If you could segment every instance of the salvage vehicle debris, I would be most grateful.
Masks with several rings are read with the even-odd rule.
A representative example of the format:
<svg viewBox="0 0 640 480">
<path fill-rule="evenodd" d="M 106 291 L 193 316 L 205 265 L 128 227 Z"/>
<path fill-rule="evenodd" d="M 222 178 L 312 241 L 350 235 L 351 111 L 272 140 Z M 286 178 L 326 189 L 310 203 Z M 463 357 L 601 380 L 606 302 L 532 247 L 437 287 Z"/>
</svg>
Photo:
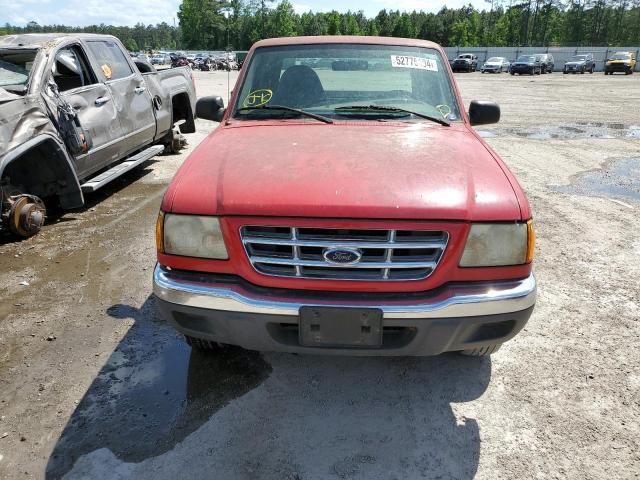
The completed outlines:
<svg viewBox="0 0 640 480">
<path fill-rule="evenodd" d="M 532 271 L 535 240 L 531 209 L 521 186 L 499 157 L 471 126 L 499 122 L 500 108 L 494 103 L 472 101 L 467 114 L 442 48 L 431 42 L 411 39 L 337 36 L 270 39 L 258 42 L 250 51 L 227 110 L 220 97 L 202 97 L 196 105 L 198 117 L 222 122 L 193 152 L 170 184 L 162 202 L 156 230 L 158 261 L 154 274 L 154 291 L 160 309 L 192 346 L 203 349 L 229 343 L 253 350 L 323 354 L 386 355 L 434 355 L 453 350 L 477 357 L 491 354 L 523 328 L 535 307 L 536 281 Z"/>
<path fill-rule="evenodd" d="M 48 205 L 55 205 L 67 210 L 84 206 L 84 192 L 94 191 L 167 149 L 175 152 L 181 148 L 184 141 L 180 134 L 195 132 L 195 86 L 190 68 L 179 68 L 158 72 L 150 65 L 139 65 L 131 59 L 119 41 L 113 36 L 85 34 L 27 34 L 0 37 L 0 230 L 8 230 L 20 237 L 28 237 L 37 233 L 45 222 Z"/>
</svg>

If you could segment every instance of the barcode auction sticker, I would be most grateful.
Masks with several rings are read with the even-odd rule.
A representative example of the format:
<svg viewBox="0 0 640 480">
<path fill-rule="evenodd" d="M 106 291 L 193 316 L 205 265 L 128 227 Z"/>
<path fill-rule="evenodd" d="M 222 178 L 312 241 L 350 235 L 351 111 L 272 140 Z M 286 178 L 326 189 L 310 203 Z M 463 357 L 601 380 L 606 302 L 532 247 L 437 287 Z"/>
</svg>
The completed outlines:
<svg viewBox="0 0 640 480">
<path fill-rule="evenodd" d="M 404 68 L 419 69 L 433 71 L 438 72 L 438 67 L 436 61 L 433 59 L 411 56 L 395 55 L 391 55 L 391 61 L 392 67 L 397 68 Z"/>
</svg>

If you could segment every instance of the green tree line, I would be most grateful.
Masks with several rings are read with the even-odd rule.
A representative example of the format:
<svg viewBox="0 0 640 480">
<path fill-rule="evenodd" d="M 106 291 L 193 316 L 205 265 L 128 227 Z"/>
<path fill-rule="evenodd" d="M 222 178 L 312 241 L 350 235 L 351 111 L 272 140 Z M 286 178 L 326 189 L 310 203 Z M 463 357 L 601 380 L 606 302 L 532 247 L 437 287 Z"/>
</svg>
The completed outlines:
<svg viewBox="0 0 640 480">
<path fill-rule="evenodd" d="M 446 46 L 630 46 L 640 45 L 640 0 L 487 0 L 487 8 L 479 10 L 470 5 L 456 9 L 444 7 L 436 13 L 382 10 L 373 18 L 365 16 L 363 12 L 318 12 L 296 13 L 288 0 L 276 3 L 272 0 L 183 0 L 177 13 L 180 25 L 176 27 L 163 23 L 154 26 L 139 24 L 133 27 L 98 25 L 79 28 L 60 25 L 39 26 L 33 22 L 25 27 L 6 26 L 0 29 L 0 34 L 28 32 L 87 32 L 117 35 L 130 50 L 159 49 L 221 50 L 229 47 L 239 50 L 246 50 L 257 40 L 271 37 L 305 35 L 374 35 L 429 39 Z"/>
</svg>

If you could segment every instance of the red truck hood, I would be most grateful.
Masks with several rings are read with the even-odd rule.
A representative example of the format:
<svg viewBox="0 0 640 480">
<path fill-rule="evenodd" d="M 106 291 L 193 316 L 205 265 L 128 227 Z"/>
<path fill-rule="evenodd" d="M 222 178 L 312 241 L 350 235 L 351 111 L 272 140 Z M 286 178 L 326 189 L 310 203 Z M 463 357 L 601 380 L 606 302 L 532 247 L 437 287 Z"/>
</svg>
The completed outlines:
<svg viewBox="0 0 640 480">
<path fill-rule="evenodd" d="M 478 138 L 462 124 L 446 127 L 424 123 L 338 122 L 331 125 L 306 121 L 288 122 L 241 122 L 219 128 L 197 147 L 177 174 L 163 201 L 163 209 L 179 213 L 258 216 L 454 220 L 521 220 L 521 212 L 514 189 L 503 168 Z"/>
</svg>

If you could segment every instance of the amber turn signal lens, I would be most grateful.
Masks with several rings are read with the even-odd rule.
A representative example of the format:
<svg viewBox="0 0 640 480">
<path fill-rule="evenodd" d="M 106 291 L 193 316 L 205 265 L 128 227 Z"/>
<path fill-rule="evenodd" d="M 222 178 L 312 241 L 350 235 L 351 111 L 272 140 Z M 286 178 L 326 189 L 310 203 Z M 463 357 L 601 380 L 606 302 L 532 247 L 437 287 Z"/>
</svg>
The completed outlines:
<svg viewBox="0 0 640 480">
<path fill-rule="evenodd" d="M 531 218 L 527 223 L 527 250 L 526 263 L 530 263 L 533 261 L 535 252 L 535 231 L 533 225 L 533 221 Z"/>
<path fill-rule="evenodd" d="M 160 211 L 157 218 L 155 233 L 156 239 L 156 247 L 158 253 L 164 253 L 164 212 Z"/>
</svg>

